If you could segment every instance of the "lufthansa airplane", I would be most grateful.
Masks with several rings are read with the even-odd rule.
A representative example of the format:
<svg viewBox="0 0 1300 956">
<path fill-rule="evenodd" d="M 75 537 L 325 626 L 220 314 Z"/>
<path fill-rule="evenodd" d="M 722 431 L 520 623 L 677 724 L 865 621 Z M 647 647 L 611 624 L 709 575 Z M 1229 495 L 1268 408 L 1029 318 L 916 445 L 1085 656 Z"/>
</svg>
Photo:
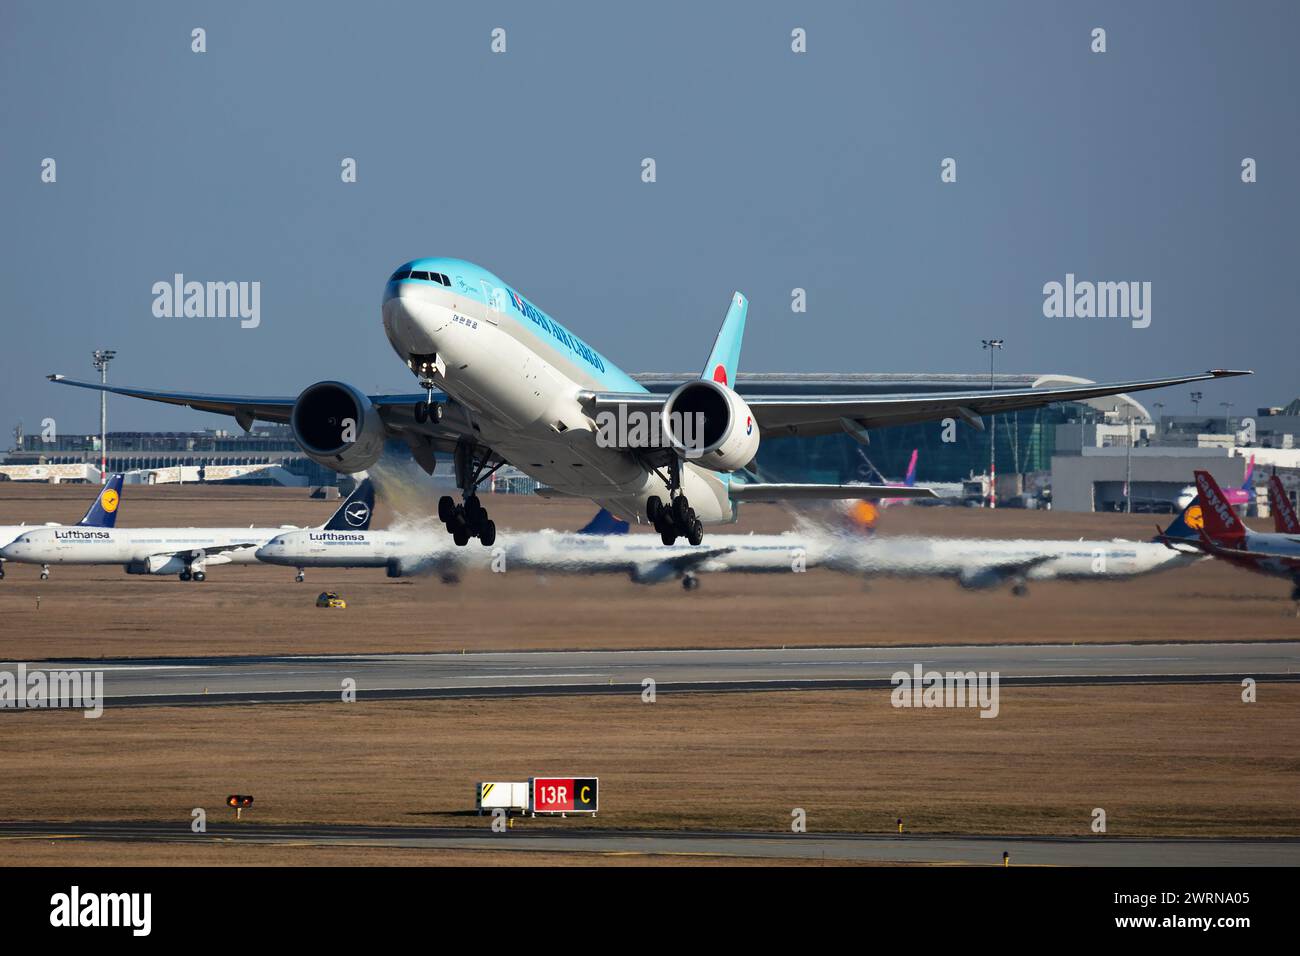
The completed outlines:
<svg viewBox="0 0 1300 956">
<path fill-rule="evenodd" d="M 861 440 L 870 428 L 954 417 L 982 429 L 982 416 L 1247 373 L 1224 370 L 1157 380 L 989 391 L 859 395 L 739 395 L 734 389 L 748 302 L 736 292 L 699 379 L 682 383 L 667 397 L 654 394 L 513 287 L 480 266 L 448 257 L 409 261 L 391 274 L 382 296 L 382 324 L 391 346 L 419 381 L 424 393 L 368 395 L 338 380 L 317 382 L 295 396 L 271 397 L 211 394 L 104 385 L 51 375 L 55 382 L 231 415 L 247 430 L 255 420 L 289 423 L 303 452 L 322 465 L 346 474 L 366 470 L 379 459 L 386 438 L 405 439 L 421 467 L 432 474 L 438 452 L 452 455 L 461 502 L 444 495 L 437 512 L 459 546 L 476 536 L 486 546 L 495 540 L 495 527 L 475 492 L 481 482 L 507 462 L 544 484 L 550 493 L 590 498 L 620 517 L 652 523 L 667 546 L 682 537 L 698 545 L 704 525 L 731 522 L 741 501 L 820 498 L 934 497 L 929 489 L 805 484 L 768 484 L 742 480 L 738 473 L 755 459 L 761 436 L 821 435 L 845 431 Z"/>
<path fill-rule="evenodd" d="M 0 550 L 0 558 L 7 561 L 42 564 L 42 579 L 48 577 L 49 564 L 123 566 L 128 574 L 157 575 L 177 574 L 181 581 L 203 582 L 210 565 L 257 563 L 256 552 L 264 543 L 293 526 L 274 528 L 115 528 L 111 522 L 105 525 L 72 528 L 46 527 L 28 529 Z M 368 522 L 374 501 L 368 480 L 343 505 L 320 530 L 339 531 Z"/>
<path fill-rule="evenodd" d="M 111 474 L 83 517 L 72 529 L 101 529 L 114 527 L 121 498 L 121 492 L 124 480 L 124 474 Z M 57 528 L 64 531 L 69 530 L 69 526 L 60 525 L 56 523 L 49 523 L 42 525 L 0 526 L 0 547 L 6 545 L 25 533 L 37 529 Z M 5 577 L 4 564 L 6 559 L 0 555 L 0 581 Z M 48 565 L 43 565 L 40 577 L 43 581 L 49 577 Z"/>
</svg>

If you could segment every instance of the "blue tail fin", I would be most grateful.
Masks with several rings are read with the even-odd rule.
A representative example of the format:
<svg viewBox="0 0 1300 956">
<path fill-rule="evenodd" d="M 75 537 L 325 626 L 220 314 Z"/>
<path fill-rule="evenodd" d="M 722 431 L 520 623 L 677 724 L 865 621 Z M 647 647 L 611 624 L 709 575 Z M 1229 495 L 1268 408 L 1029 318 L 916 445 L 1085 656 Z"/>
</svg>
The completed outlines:
<svg viewBox="0 0 1300 956">
<path fill-rule="evenodd" d="M 342 531 L 363 531 L 369 529 L 374 505 L 374 494 L 372 481 L 367 477 L 362 481 L 323 527 L 323 530 Z"/>
<path fill-rule="evenodd" d="M 78 524 L 80 526 L 110 528 L 114 527 L 119 506 L 124 476 L 120 473 L 111 475 L 88 510 Z"/>
<path fill-rule="evenodd" d="M 618 535 L 627 534 L 629 530 L 629 523 L 615 518 L 606 508 L 601 508 L 586 526 L 579 530 L 577 534 L 594 535 Z"/>
<path fill-rule="evenodd" d="M 715 381 L 734 388 L 745 325 L 748 301 L 740 292 L 736 292 L 716 339 L 712 350 L 701 374 L 701 379 Z"/>
<path fill-rule="evenodd" d="M 1199 540 L 1200 536 L 1198 529 L 1203 525 L 1202 511 L 1199 499 L 1194 497 L 1184 510 L 1157 536 L 1157 540 L 1164 539 L 1176 539 Z"/>
<path fill-rule="evenodd" d="M 1252 455 L 1249 462 L 1241 489 L 1248 492 L 1254 491 L 1252 482 L 1255 465 L 1255 456 Z"/>
</svg>

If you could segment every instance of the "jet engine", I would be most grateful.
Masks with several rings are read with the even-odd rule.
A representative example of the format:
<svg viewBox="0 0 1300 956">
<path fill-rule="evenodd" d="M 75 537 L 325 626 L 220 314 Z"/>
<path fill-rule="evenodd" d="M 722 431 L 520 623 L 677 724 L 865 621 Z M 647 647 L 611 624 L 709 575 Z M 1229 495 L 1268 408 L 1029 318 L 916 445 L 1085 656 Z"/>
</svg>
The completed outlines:
<svg viewBox="0 0 1300 956">
<path fill-rule="evenodd" d="M 290 422 L 295 439 L 306 454 L 314 461 L 337 472 L 352 474 L 369 468 L 380 458 L 387 432 L 378 410 L 367 397 L 351 386 L 337 381 L 324 381 L 309 386 L 300 393 L 291 411 Z"/>
<path fill-rule="evenodd" d="M 698 380 L 682 384 L 670 395 L 661 412 L 661 427 L 668 444 L 684 458 L 710 470 L 721 471 L 734 471 L 748 465 L 756 455 L 760 441 L 759 428 L 748 405 L 735 391 L 716 381 Z"/>
</svg>

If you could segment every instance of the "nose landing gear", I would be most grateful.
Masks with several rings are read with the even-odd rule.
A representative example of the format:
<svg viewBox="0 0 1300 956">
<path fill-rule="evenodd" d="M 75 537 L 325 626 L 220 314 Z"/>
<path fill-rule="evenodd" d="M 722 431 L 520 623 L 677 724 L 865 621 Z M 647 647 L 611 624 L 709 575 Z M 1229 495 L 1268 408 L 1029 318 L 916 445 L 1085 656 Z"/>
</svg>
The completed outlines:
<svg viewBox="0 0 1300 956">
<path fill-rule="evenodd" d="M 443 404 L 434 401 L 433 392 L 436 386 L 434 375 L 444 370 L 435 353 L 428 355 L 411 355 L 408 359 L 408 367 L 418 376 L 420 386 L 426 390 L 427 397 L 425 402 L 416 403 L 413 407 L 413 414 L 417 423 L 423 424 L 427 422 L 437 423 L 441 421 L 443 414 Z"/>
</svg>

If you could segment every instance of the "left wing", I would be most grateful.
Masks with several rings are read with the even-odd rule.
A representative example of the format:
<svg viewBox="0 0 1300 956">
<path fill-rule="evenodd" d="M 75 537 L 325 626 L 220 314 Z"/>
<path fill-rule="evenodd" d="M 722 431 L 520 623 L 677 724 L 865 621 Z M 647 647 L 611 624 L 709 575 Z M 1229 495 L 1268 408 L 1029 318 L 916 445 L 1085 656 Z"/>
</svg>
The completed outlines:
<svg viewBox="0 0 1300 956">
<path fill-rule="evenodd" d="M 982 416 L 1045 406 L 1053 403 L 1079 401 L 1246 374 L 1251 371 L 1217 369 L 1198 374 L 1162 379 L 1100 384 L 1085 384 L 1043 388 L 1028 388 L 958 392 L 874 394 L 854 396 L 835 394 L 806 396 L 742 394 L 762 431 L 774 437 L 785 435 L 813 435 L 832 434 L 851 427 L 874 428 L 957 417 L 982 430 Z M 578 397 L 594 413 L 624 407 L 649 412 L 661 409 L 666 396 L 642 393 L 586 392 Z"/>
</svg>

